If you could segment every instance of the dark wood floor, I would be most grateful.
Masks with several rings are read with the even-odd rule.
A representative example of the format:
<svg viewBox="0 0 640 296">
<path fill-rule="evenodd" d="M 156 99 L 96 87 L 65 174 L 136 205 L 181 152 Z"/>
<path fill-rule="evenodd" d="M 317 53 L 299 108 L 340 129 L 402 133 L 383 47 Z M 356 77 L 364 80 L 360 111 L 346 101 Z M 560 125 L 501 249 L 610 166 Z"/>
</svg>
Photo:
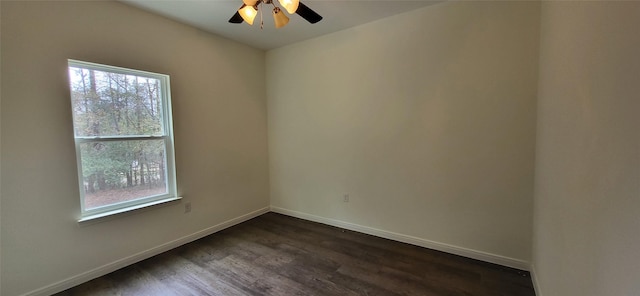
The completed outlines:
<svg viewBox="0 0 640 296">
<path fill-rule="evenodd" d="M 56 295 L 438 295 L 535 296 L 528 271 L 522 271 L 354 232 L 273 213 L 268 213 L 256 218 L 104 276 L 63 292 Z"/>
</svg>

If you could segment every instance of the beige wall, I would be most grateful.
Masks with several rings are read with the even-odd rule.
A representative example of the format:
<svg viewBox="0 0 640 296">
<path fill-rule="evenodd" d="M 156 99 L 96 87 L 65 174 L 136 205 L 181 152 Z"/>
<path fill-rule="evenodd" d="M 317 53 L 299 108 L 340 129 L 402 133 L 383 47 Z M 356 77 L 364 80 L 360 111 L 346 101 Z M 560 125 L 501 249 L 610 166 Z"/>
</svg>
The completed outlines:
<svg viewBox="0 0 640 296">
<path fill-rule="evenodd" d="M 1 186 L 2 206 L 1 219 L 2 295 L 13 296 L 43 288 L 56 283 L 185 237 L 218 224 L 269 206 L 264 52 L 220 38 L 116 2 L 2 2 L 1 17 L 1 71 L 2 81 L 1 132 L 2 149 Z M 163 73 L 171 75 L 176 150 L 178 189 L 184 200 L 192 203 L 193 209 L 190 214 L 184 214 L 182 201 L 96 224 L 80 225 L 76 222 L 80 212 L 66 64 L 69 58 Z"/>
<path fill-rule="evenodd" d="M 428 245 L 432 243 L 464 252 L 489 255 L 483 258 L 526 268 L 530 259 L 539 23 L 539 2 L 456 2 L 439 4 L 267 52 L 267 78 L 271 196 L 272 206 L 301 215 L 354 224 Z M 343 193 L 350 193 L 350 203 L 343 203 Z"/>
<path fill-rule="evenodd" d="M 541 42 L 535 196 L 535 221 L 533 263 L 539 289 L 538 296 L 625 296 L 638 295 L 640 288 L 640 97 L 640 2 L 542 2 Z"/>
</svg>

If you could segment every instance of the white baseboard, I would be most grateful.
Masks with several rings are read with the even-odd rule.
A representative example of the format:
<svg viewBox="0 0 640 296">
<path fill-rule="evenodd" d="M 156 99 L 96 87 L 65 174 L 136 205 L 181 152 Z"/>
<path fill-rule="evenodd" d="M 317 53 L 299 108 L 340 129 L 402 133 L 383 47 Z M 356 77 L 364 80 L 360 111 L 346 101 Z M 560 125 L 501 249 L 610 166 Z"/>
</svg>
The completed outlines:
<svg viewBox="0 0 640 296">
<path fill-rule="evenodd" d="M 530 273 L 534 289 L 535 293 L 536 296 L 542 296 L 542 293 L 539 284 L 536 272 L 536 269 L 534 264 L 531 264 Z"/>
<path fill-rule="evenodd" d="M 470 249 L 424 239 L 407 235 L 369 227 L 333 219 L 326 218 L 314 215 L 272 206 L 271 211 L 282 214 L 320 223 L 355 231 L 393 240 L 423 247 L 461 256 L 523 270 L 529 270 L 530 266 L 529 262 L 522 260 Z"/>
<path fill-rule="evenodd" d="M 41 296 L 51 295 L 65 290 L 93 279 L 107 274 L 135 263 L 183 245 L 217 232 L 248 220 L 263 214 L 269 212 L 269 206 L 238 217 L 180 238 L 127 257 L 118 260 L 88 271 L 33 291 L 23 294 L 22 296 Z"/>
</svg>

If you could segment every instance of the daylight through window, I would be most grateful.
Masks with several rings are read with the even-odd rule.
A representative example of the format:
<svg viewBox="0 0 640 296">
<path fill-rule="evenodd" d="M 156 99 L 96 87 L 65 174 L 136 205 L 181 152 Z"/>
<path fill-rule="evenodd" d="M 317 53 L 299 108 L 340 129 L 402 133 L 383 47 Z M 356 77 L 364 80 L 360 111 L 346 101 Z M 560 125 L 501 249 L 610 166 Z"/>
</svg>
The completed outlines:
<svg viewBox="0 0 640 296">
<path fill-rule="evenodd" d="M 81 199 L 82 219 L 107 215 L 166 201 L 176 198 L 172 127 L 169 84 L 169 76 L 165 75 L 77 61 L 69 60 L 69 76 Z"/>
</svg>

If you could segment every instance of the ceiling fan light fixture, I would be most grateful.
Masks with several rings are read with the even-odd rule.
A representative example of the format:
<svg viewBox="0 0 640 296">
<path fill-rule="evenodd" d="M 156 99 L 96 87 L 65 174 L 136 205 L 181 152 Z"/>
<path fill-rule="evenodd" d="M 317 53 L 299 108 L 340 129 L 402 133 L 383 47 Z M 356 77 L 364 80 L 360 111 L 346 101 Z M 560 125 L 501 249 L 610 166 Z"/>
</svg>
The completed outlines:
<svg viewBox="0 0 640 296">
<path fill-rule="evenodd" d="M 248 23 L 250 25 L 252 25 L 255 18 L 257 14 L 257 10 L 254 6 L 250 6 L 248 5 L 238 10 L 238 12 L 244 21 Z"/>
<path fill-rule="evenodd" d="M 283 27 L 288 24 L 289 20 L 289 18 L 283 13 L 279 7 L 275 7 L 273 10 L 273 16 L 276 28 L 280 28 Z"/>
<path fill-rule="evenodd" d="M 279 0 L 280 5 L 290 14 L 294 14 L 297 10 L 299 5 L 299 0 Z"/>
<path fill-rule="evenodd" d="M 263 14 L 259 7 L 261 4 L 274 6 L 273 17 L 277 28 L 281 28 L 289 23 L 290 19 L 281 11 L 286 10 L 290 14 L 297 14 L 309 23 L 314 24 L 322 20 L 324 18 L 298 0 L 278 0 L 281 6 L 280 8 L 275 4 L 275 0 L 242 0 L 243 4 L 228 21 L 229 23 L 238 24 L 246 22 L 250 25 L 252 25 L 260 9 L 260 27 L 263 28 Z"/>
</svg>

